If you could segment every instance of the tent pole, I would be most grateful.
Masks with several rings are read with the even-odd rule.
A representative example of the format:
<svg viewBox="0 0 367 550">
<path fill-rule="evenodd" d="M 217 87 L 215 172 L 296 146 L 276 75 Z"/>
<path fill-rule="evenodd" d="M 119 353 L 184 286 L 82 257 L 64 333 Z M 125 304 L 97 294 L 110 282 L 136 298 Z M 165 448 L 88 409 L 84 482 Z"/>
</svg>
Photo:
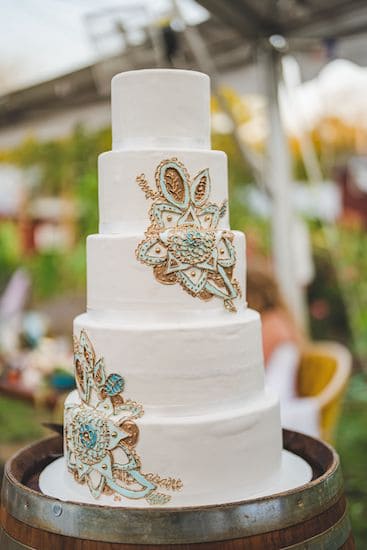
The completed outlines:
<svg viewBox="0 0 367 550">
<path fill-rule="evenodd" d="M 289 150 L 281 118 L 278 93 L 280 70 L 280 63 L 281 53 L 267 43 L 262 50 L 263 64 L 265 72 L 265 82 L 268 104 L 268 111 L 269 133 L 267 145 L 266 173 L 267 185 L 271 192 L 272 198 L 272 218 L 271 222 L 272 236 L 272 251 L 275 274 L 282 293 L 292 313 L 300 326 L 305 327 L 305 304 L 303 291 L 297 280 L 294 262 L 294 243 L 293 239 L 294 221 L 294 215 L 292 203 L 292 185 L 291 162 Z"/>
</svg>

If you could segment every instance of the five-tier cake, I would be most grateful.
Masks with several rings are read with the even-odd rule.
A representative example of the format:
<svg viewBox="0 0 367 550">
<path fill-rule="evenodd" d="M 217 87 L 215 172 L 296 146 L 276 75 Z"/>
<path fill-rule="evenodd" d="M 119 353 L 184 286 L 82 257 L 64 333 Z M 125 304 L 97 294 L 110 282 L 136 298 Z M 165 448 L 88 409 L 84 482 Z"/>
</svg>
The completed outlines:
<svg viewBox="0 0 367 550">
<path fill-rule="evenodd" d="M 74 347 L 77 390 L 68 397 L 65 406 L 65 466 L 64 488 L 70 498 L 78 494 L 84 502 L 125 506 L 191 506 L 237 501 L 266 490 L 280 476 L 282 446 L 278 402 L 264 387 L 260 315 L 246 307 L 245 235 L 230 229 L 227 202 L 227 159 L 224 153 L 210 149 L 210 84 L 207 75 L 191 71 L 171 70 L 143 70 L 121 73 L 112 79 L 112 123 L 113 149 L 99 157 L 99 234 L 87 237 L 87 313 L 76 318 L 74 324 Z"/>
</svg>

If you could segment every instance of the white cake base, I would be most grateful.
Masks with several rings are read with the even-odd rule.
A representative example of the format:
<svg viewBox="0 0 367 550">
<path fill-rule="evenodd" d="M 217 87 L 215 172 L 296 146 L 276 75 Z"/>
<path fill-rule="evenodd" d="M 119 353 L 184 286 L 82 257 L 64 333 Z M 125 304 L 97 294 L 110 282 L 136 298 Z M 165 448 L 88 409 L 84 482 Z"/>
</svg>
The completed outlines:
<svg viewBox="0 0 367 550">
<path fill-rule="evenodd" d="M 95 505 L 134 508 L 152 508 L 144 499 L 132 501 L 127 499 L 115 500 L 113 496 L 105 495 L 101 495 L 98 501 L 92 497 L 87 486 L 77 483 L 67 471 L 65 459 L 61 457 L 50 464 L 44 469 L 40 475 L 39 482 L 40 489 L 42 493 L 48 496 L 62 500 Z M 244 495 L 243 500 L 259 498 L 294 489 L 308 483 L 312 477 L 312 470 L 309 464 L 304 460 L 298 456 L 288 451 L 282 450 L 282 456 L 281 469 L 266 489 L 255 493 Z M 178 507 L 178 505 L 175 501 L 175 494 L 172 494 L 172 498 L 170 502 L 163 507 L 167 508 Z M 200 506 L 219 504 L 224 504 L 218 496 L 215 502 L 201 502 Z"/>
</svg>

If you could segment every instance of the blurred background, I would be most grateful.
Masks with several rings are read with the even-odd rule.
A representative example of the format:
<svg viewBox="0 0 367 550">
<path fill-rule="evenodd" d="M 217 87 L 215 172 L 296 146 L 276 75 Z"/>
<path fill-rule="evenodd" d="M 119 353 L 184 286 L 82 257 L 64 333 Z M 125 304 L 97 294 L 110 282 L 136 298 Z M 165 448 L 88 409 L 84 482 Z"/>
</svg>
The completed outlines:
<svg viewBox="0 0 367 550">
<path fill-rule="evenodd" d="M 367 446 L 367 57 L 367 5 L 358 0 L 266 0 L 259 2 L 252 0 L 134 0 L 2 0 L 0 11 L 0 464 L 18 448 L 43 435 L 42 421 L 61 421 L 64 394 L 74 387 L 71 341 L 72 318 L 85 309 L 85 236 L 98 231 L 97 188 L 97 155 L 111 148 L 109 91 L 113 74 L 135 68 L 174 67 L 202 70 L 212 78 L 212 147 L 227 152 L 229 160 L 231 226 L 246 233 L 248 265 L 270 276 L 306 345 L 302 345 L 295 383 L 298 396 L 318 400 L 319 435 L 334 444 L 341 456 L 354 531 L 360 548 L 367 539 L 367 483 L 365 473 Z M 249 283 L 249 304 L 255 306 L 255 291 Z M 267 281 L 259 292 L 263 295 L 269 287 Z"/>
</svg>

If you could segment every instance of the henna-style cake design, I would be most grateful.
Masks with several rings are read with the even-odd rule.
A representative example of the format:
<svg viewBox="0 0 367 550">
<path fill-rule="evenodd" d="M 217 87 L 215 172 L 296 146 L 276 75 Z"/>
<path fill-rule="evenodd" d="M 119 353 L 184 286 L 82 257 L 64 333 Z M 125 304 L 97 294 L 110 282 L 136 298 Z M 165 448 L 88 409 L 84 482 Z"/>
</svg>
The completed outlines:
<svg viewBox="0 0 367 550">
<path fill-rule="evenodd" d="M 139 245 L 136 252 L 138 260 L 147 265 L 153 267 L 154 275 L 159 282 L 165 284 L 179 284 L 190 295 L 206 300 L 216 297 L 223 300 L 225 308 L 231 311 L 237 311 L 233 301 L 242 294 L 239 284 L 232 274 L 236 263 L 236 253 L 233 244 L 234 234 L 228 230 L 222 231 L 218 230 L 219 219 L 226 214 L 227 203 L 223 202 L 220 206 L 210 202 L 211 183 L 208 169 L 201 170 L 191 181 L 190 176 L 184 165 L 175 158 L 161 161 L 155 172 L 156 190 L 152 190 L 143 173 L 137 177 L 137 182 L 145 194 L 147 199 L 152 199 L 153 203 L 149 212 L 151 223 L 146 232 L 146 237 Z"/>
<path fill-rule="evenodd" d="M 93 346 L 86 332 L 81 330 L 80 338 L 74 340 L 74 359 L 77 385 L 82 401 L 80 405 L 65 406 L 65 442 L 67 466 L 77 482 L 86 483 L 93 497 L 97 499 L 102 493 L 113 494 L 118 498 L 138 499 L 145 498 L 149 504 L 160 505 L 167 503 L 172 497 L 157 490 L 159 486 L 167 490 L 179 490 L 183 487 L 181 480 L 170 478 L 162 478 L 157 474 L 144 474 L 141 470 L 141 460 L 135 449 L 139 436 L 139 429 L 135 421 L 145 413 L 141 405 L 129 400 L 125 400 L 122 393 L 125 383 L 122 376 L 114 373 L 107 377 L 103 357 L 97 360 Z"/>
</svg>

